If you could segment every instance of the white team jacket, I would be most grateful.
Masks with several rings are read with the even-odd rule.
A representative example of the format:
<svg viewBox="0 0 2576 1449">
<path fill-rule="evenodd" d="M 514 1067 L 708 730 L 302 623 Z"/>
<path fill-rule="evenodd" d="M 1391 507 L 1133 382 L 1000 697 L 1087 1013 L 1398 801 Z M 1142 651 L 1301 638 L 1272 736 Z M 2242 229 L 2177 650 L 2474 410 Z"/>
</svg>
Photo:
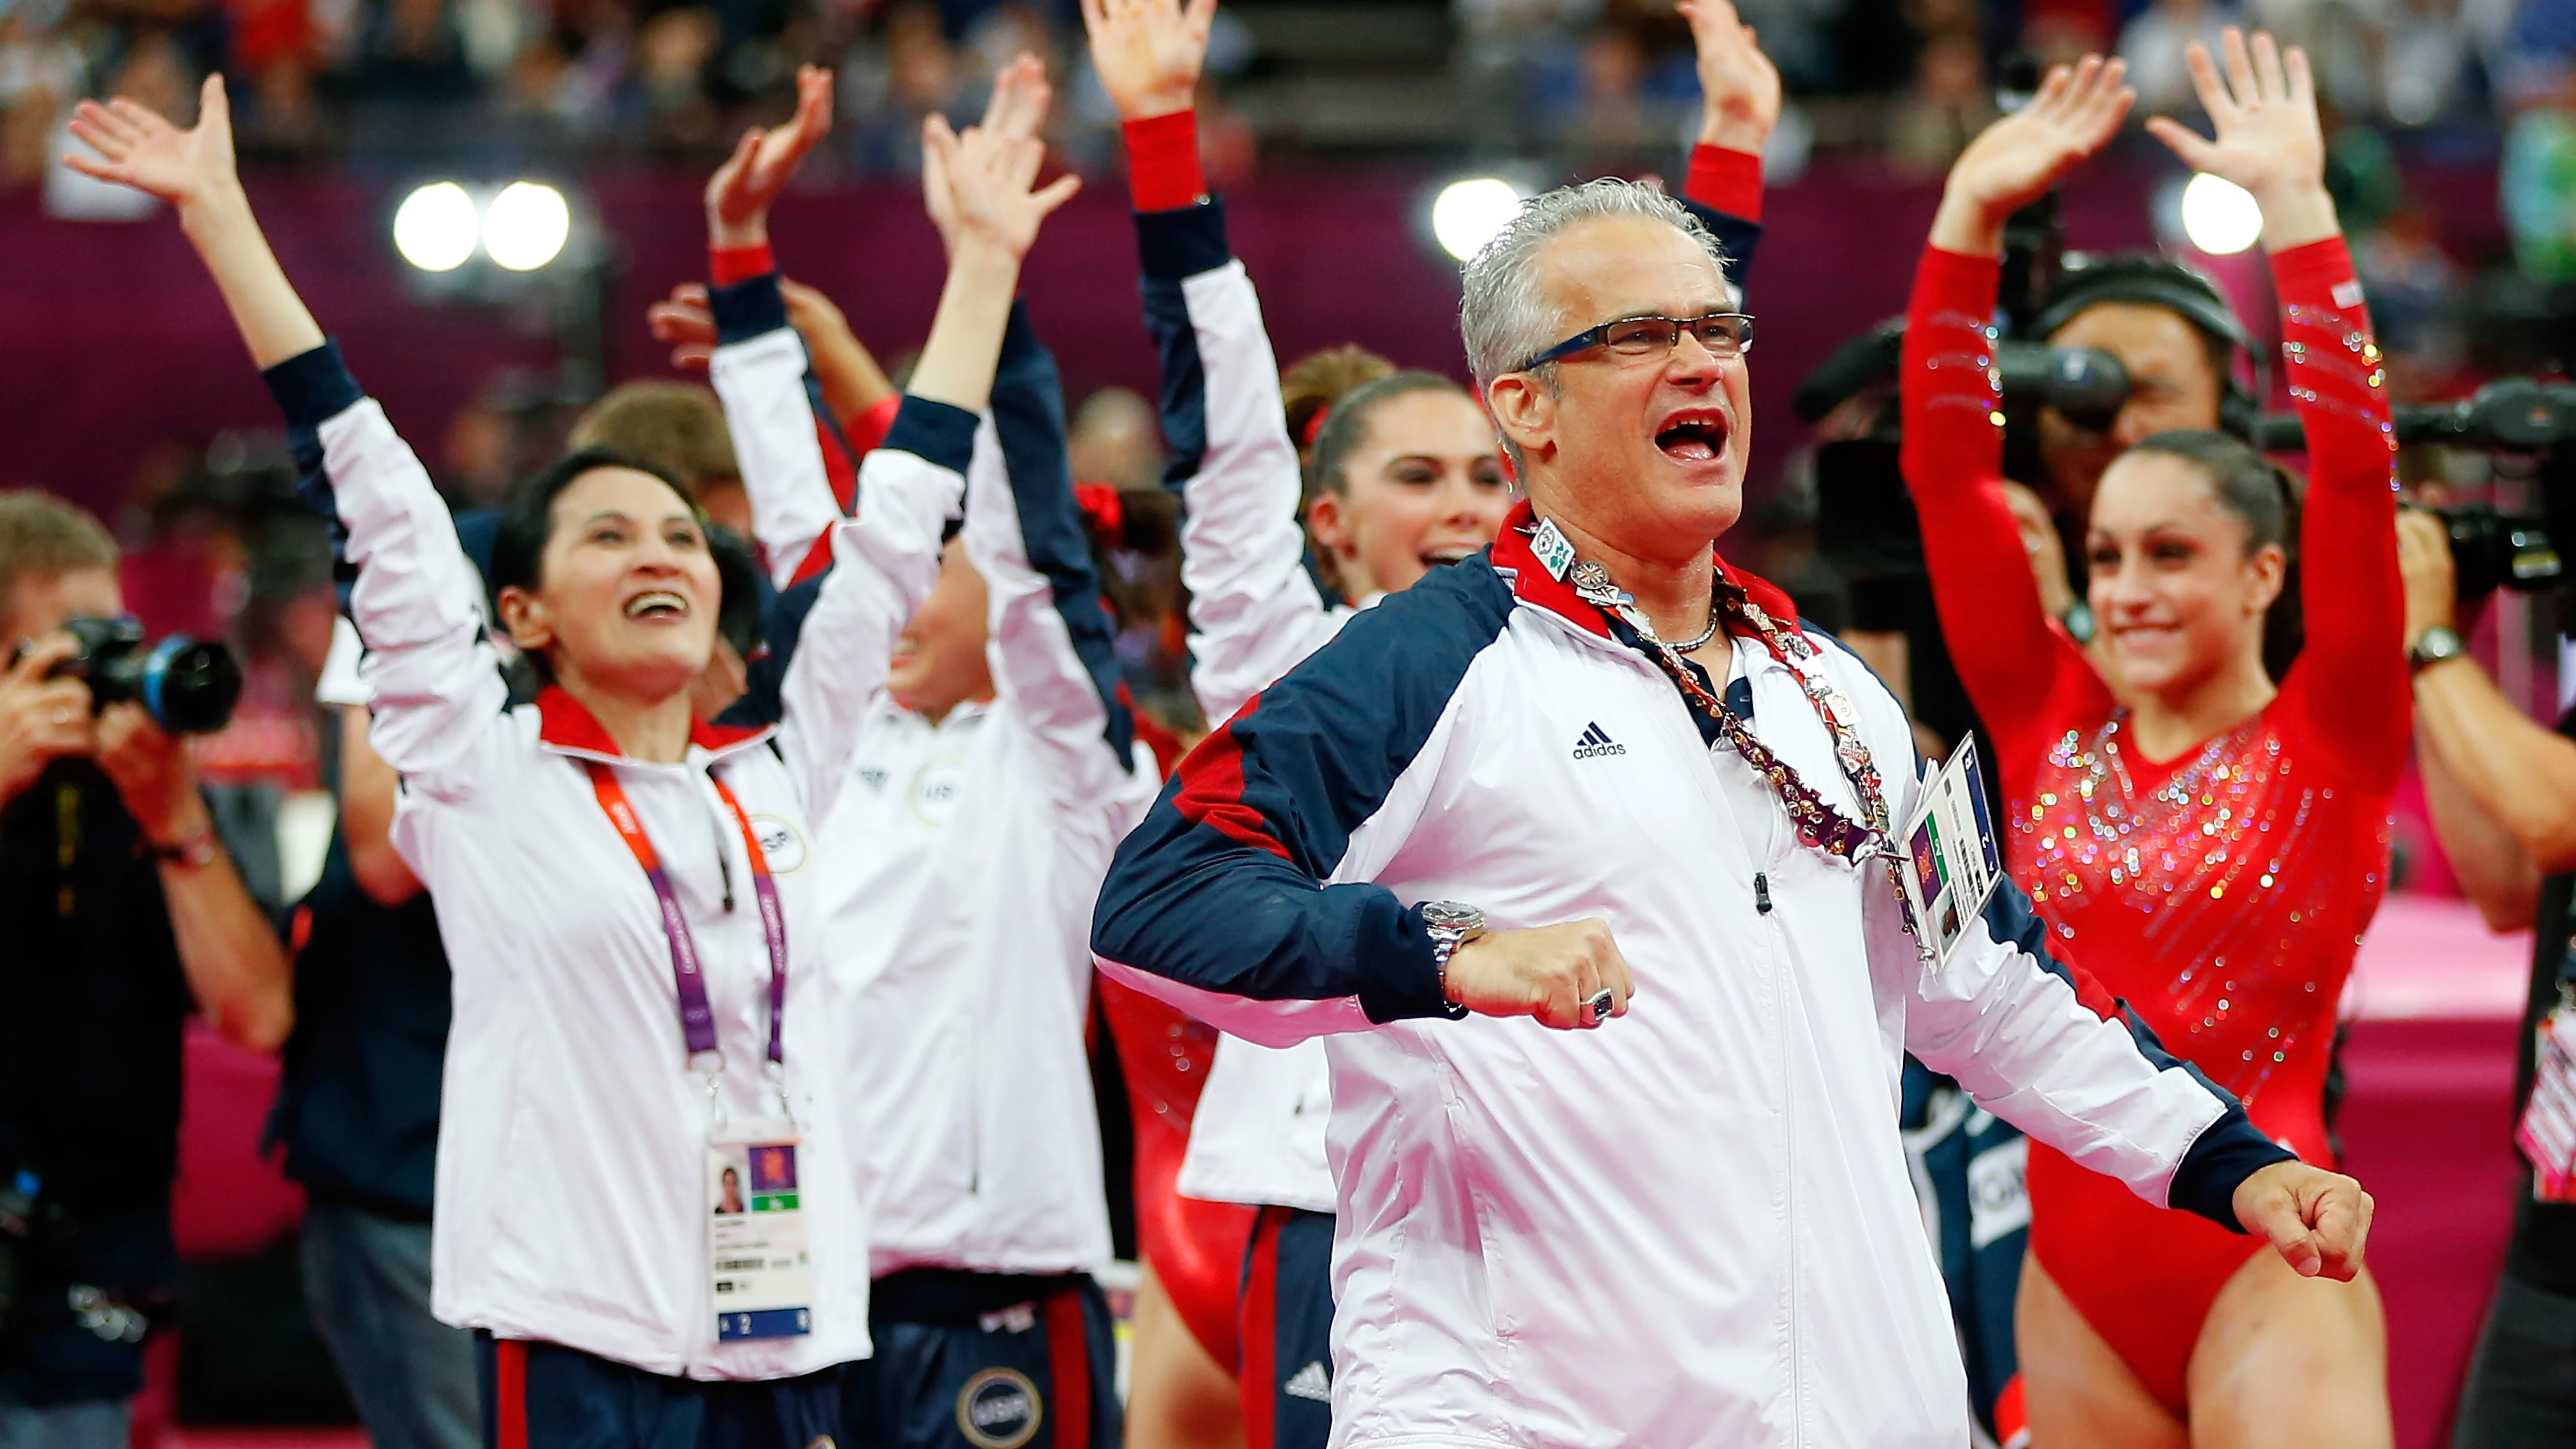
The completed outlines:
<svg viewBox="0 0 2576 1449">
<path fill-rule="evenodd" d="M 1017 1274 L 1088 1270 L 1111 1258 L 1096 1113 L 1084 1040 L 1091 971 L 1084 933 L 1114 845 L 1144 814 L 1159 783 L 1148 752 L 1130 750 L 1128 718 L 1112 692 L 1107 614 L 1091 593 L 1088 542 L 1066 472 L 1055 368 L 1015 310 L 989 415 L 976 436 L 963 540 L 990 591 L 992 702 L 960 706 L 935 725 L 874 690 L 849 757 L 850 778 L 821 832 L 830 867 L 822 884 L 852 1070 L 841 1103 L 870 1190 L 873 1273 L 925 1265 Z M 774 276 L 717 292 L 719 323 L 729 332 L 710 369 L 728 417 L 763 549 L 783 586 L 836 511 L 806 389 L 803 345 L 761 294 Z"/>
<path fill-rule="evenodd" d="M 1181 278 L 1157 277 L 1148 252 L 1149 328 L 1190 337 L 1200 368 L 1177 378 L 1195 395 L 1165 398 L 1165 406 L 1199 414 L 1204 445 L 1183 467 L 1182 581 L 1190 596 L 1191 681 L 1206 720 L 1216 725 L 1334 636 L 1355 611 L 1324 599 L 1304 566 L 1305 540 L 1297 513 L 1302 485 L 1298 455 L 1285 429 L 1277 366 L 1253 284 L 1238 260 Z M 1331 1212 L 1335 1190 L 1325 1155 L 1325 1125 L 1330 1109 L 1328 1066 L 1321 1043 L 1267 1047 L 1230 1034 L 1220 1039 L 1195 1115 L 1177 1189 L 1187 1197 Z"/>
<path fill-rule="evenodd" d="M 934 579 L 942 520 L 956 508 L 971 417 L 914 399 L 866 470 L 867 520 L 841 526 L 835 547 L 874 566 L 835 571 L 814 601 L 774 730 L 698 730 L 681 765 L 627 760 L 588 712 L 559 690 L 511 710 L 477 602 L 483 588 L 425 471 L 327 345 L 268 371 L 292 432 L 308 495 L 346 530 L 351 615 L 367 648 L 359 673 L 373 700 L 372 744 L 404 777 L 392 840 L 432 894 L 455 980 L 437 1167 L 432 1310 L 447 1323 L 560 1344 L 658 1373 L 718 1380 L 802 1375 L 868 1354 L 866 1224 L 847 1153 L 840 1095 L 850 1049 L 828 1003 L 824 851 L 812 825 L 840 793 L 859 719 L 884 676 L 893 638 Z M 760 834 L 784 910 L 789 954 L 783 1087 L 804 1137 L 798 1168 L 815 1264 L 812 1334 L 718 1345 L 707 1259 L 704 1148 L 715 1112 L 737 1120 L 773 1114 L 778 1094 L 763 1083 L 770 970 L 744 846 L 710 780 L 723 778 Z M 683 1048 L 670 950 L 651 887 L 597 801 L 584 762 L 609 762 L 654 845 L 696 941 L 723 1059 L 713 1105 Z"/>
<path fill-rule="evenodd" d="M 1457 564 L 1366 612 L 1195 751 L 1109 873 L 1092 939 L 1101 966 L 1238 1035 L 1278 1045 L 1324 1034 L 1332 1072 L 1329 1152 L 1340 1190 L 1335 1262 L 1334 1445 L 1961 1446 L 1969 1439 L 1963 1371 L 1896 1127 L 1901 1050 L 1956 1078 L 1988 1108 L 2148 1198 L 2221 1216 L 2244 1174 L 2280 1158 L 2223 1093 L 2086 1005 L 2042 953 L 2044 932 L 2008 884 L 1986 927 L 1937 974 L 1923 969 L 1881 868 L 1844 865 L 1798 843 L 1775 799 L 1728 748 L 1712 749 L 1673 684 L 1531 560 L 1526 539 L 1509 529 L 1493 556 Z M 1603 918 L 1633 969 L 1633 1012 L 1595 1032 L 1555 1033 L 1528 1020 L 1446 1020 L 1418 903 L 1436 898 L 1479 904 L 1497 930 Z M 1788 670 L 1754 645 L 1737 647 L 1756 732 L 1844 812 L 1857 810 L 1825 729 Z M 1902 710 L 1859 662 L 1824 642 L 1818 666 L 1859 706 L 1898 815 L 1914 803 L 1911 736 Z"/>
</svg>

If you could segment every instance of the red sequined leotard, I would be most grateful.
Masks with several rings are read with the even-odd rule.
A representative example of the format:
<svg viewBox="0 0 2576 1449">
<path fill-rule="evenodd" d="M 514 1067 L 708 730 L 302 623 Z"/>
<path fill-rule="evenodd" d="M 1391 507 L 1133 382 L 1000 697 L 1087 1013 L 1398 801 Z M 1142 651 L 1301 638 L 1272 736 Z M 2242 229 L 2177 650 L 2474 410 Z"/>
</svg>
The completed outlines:
<svg viewBox="0 0 2576 1449">
<path fill-rule="evenodd" d="M 1997 262 L 1927 249 L 1911 304 L 1905 358 L 1905 472 L 1917 502 L 1945 638 L 1978 712 L 1994 737 L 2008 820 L 2007 862 L 2065 951 L 2129 1004 L 2170 1049 L 2243 1098 L 2255 1124 L 2311 1162 L 2331 1163 L 2321 1104 L 2338 1003 L 2357 945 L 2385 887 L 2390 804 L 2407 751 L 2410 721 L 2384 379 L 2345 245 L 2338 237 L 2274 256 L 2288 380 L 2308 438 L 2311 475 L 2300 532 L 2307 645 L 2271 703 L 2252 719 L 2168 762 L 2147 761 L 2132 747 L 2125 714 L 2076 644 L 2046 615 L 2000 484 L 2000 417 L 1991 331 Z M 2158 1211 L 2034 1143 L 2031 1150 L 2032 1250 L 2086 1318 L 2168 1406 L 2182 1411 L 2184 1371 L 2210 1301 L 2259 1243 L 2183 1214 Z"/>
</svg>

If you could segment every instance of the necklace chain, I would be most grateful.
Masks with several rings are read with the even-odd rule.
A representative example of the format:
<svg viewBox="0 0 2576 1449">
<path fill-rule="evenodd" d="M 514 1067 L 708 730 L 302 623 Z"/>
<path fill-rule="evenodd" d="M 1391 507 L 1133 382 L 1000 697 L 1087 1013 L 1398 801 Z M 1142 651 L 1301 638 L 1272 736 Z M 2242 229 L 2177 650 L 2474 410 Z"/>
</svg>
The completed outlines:
<svg viewBox="0 0 2576 1449">
<path fill-rule="evenodd" d="M 1855 711 L 1842 691 L 1801 666 L 1816 653 L 1809 640 L 1770 617 L 1739 584 L 1719 573 L 1714 585 L 1710 629 L 1697 641 L 1679 646 L 1658 640 L 1627 594 L 1610 581 L 1606 568 L 1591 559 L 1575 562 L 1568 576 L 1579 598 L 1626 621 L 1651 647 L 1647 651 L 1689 701 L 1713 722 L 1720 736 L 1778 793 L 1803 844 L 1856 864 L 1875 854 L 1884 860 L 1902 920 L 1912 932 L 1911 910 L 1895 854 L 1884 846 L 1890 827 L 1882 779 L 1851 718 Z M 1862 820 L 1854 822 L 1823 797 L 1753 733 L 1744 719 L 1696 678 L 1681 656 L 1706 644 L 1730 620 L 1756 639 L 1792 674 L 1834 739 L 1837 761 L 1860 801 Z"/>
</svg>

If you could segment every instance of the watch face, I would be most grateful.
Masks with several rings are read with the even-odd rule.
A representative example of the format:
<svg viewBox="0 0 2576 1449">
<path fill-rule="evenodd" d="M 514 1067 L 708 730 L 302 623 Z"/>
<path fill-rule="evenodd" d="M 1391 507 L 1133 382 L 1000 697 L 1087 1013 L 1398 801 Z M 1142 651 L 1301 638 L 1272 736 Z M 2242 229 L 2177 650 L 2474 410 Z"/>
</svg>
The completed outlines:
<svg viewBox="0 0 2576 1449">
<path fill-rule="evenodd" d="M 1483 912 L 1476 908 L 1445 901 L 1431 901 L 1422 904 L 1422 918 L 1426 927 L 1439 928 L 1471 929 L 1480 928 L 1483 923 Z"/>
</svg>

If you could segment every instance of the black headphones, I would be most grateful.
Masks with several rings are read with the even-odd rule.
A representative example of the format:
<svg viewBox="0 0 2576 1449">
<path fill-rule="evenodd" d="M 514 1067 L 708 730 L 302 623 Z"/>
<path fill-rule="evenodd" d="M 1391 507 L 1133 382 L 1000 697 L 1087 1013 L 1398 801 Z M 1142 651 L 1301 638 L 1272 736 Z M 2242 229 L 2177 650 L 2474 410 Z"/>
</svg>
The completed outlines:
<svg viewBox="0 0 2576 1449">
<path fill-rule="evenodd" d="M 2130 303 L 2160 307 L 2180 315 L 2204 336 L 2221 339 L 2244 354 L 2260 387 L 2266 375 L 2262 355 L 2214 282 L 2199 270 L 2160 254 L 2134 251 L 2099 256 L 2071 251 L 2062 258 L 2059 280 L 2042 299 L 2027 329 L 2032 340 L 2044 341 L 2080 313 L 2102 303 Z M 2239 381 L 2232 366 L 2224 370 L 2219 413 L 2219 430 L 2250 441 L 2260 407 L 2258 394 Z"/>
</svg>

